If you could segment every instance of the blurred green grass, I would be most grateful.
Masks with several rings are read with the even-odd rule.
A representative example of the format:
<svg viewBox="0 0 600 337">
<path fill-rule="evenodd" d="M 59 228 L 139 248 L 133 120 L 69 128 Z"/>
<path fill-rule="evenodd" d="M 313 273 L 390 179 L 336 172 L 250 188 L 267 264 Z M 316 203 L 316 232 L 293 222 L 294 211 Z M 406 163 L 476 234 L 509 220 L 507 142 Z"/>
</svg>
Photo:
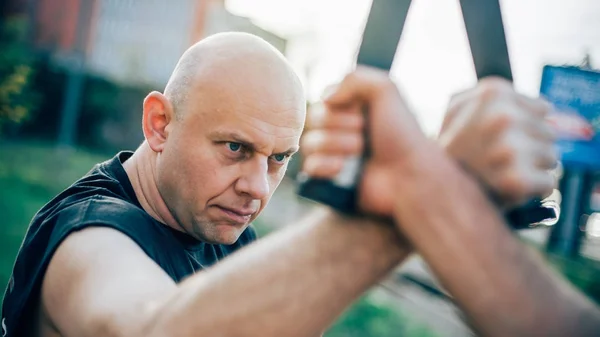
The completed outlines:
<svg viewBox="0 0 600 337">
<path fill-rule="evenodd" d="M 1 299 L 4 295 L 4 290 L 10 276 L 15 257 L 30 221 L 38 210 L 58 193 L 67 187 L 78 178 L 88 172 L 97 163 L 110 157 L 106 155 L 95 155 L 81 150 L 59 153 L 52 146 L 42 143 L 20 142 L 16 143 L 3 141 L 0 145 L 0 213 L 2 217 L 2 223 L 0 231 L 0 285 L 2 292 Z"/>
</svg>

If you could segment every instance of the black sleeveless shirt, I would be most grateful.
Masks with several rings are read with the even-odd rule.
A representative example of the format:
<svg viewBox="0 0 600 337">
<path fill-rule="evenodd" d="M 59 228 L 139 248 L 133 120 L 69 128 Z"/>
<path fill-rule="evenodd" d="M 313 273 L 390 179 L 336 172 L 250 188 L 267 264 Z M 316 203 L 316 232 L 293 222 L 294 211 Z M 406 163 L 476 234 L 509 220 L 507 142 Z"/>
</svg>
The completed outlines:
<svg viewBox="0 0 600 337">
<path fill-rule="evenodd" d="M 134 190 L 122 165 L 132 154 L 132 152 L 120 152 L 113 158 L 97 165 L 87 174 L 45 205 L 33 218 L 18 254 L 9 283 L 6 290 L 2 308 L 2 337 L 24 336 L 27 326 L 33 323 L 33 314 L 39 300 L 42 280 L 53 254 L 63 240 L 71 233 L 92 226 L 110 227 L 123 233 L 129 237 L 176 282 L 204 268 L 212 265 L 224 257 L 256 239 L 256 233 L 250 225 L 234 245 L 218 245 L 201 242 L 181 232 L 175 230 L 157 221 L 144 211 L 137 199 Z"/>
</svg>

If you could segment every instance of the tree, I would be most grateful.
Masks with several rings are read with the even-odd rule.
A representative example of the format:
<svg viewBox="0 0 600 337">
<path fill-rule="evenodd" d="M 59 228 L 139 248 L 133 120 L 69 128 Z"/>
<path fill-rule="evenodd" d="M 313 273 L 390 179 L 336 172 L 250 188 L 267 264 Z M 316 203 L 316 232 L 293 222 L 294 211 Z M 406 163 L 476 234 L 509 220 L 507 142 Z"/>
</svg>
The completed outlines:
<svg viewBox="0 0 600 337">
<path fill-rule="evenodd" d="M 26 40 L 27 21 L 18 17 L 4 21 L 3 25 L 0 29 L 0 63 L 0 135 L 4 132 L 6 127 L 12 125 L 18 125 L 24 122 L 30 118 L 32 113 L 38 105 L 39 98 L 32 85 L 32 78 L 34 74 L 35 60 Z"/>
</svg>

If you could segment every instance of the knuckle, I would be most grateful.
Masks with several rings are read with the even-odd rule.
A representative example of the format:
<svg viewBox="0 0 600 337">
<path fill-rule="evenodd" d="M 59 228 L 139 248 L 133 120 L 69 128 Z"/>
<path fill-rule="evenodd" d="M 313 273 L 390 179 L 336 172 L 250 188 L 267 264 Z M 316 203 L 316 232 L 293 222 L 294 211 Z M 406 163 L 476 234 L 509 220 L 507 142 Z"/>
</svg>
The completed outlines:
<svg viewBox="0 0 600 337">
<path fill-rule="evenodd" d="M 361 65 L 356 68 L 356 70 L 349 75 L 351 76 L 357 77 L 381 84 L 391 82 L 391 81 L 385 72 L 376 68 L 363 65 Z"/>
<path fill-rule="evenodd" d="M 536 184 L 535 189 L 529 190 L 529 196 L 536 196 L 544 198 L 548 196 L 553 193 L 555 186 L 554 178 L 549 174 L 542 172 L 540 175 L 538 184 Z"/>
<path fill-rule="evenodd" d="M 488 120 L 486 127 L 488 132 L 501 132 L 506 130 L 514 126 L 517 122 L 517 118 L 512 114 L 506 111 L 499 111 L 489 115 Z"/>
<path fill-rule="evenodd" d="M 350 153 L 360 153 L 363 151 L 364 145 L 364 140 L 362 136 L 358 134 L 356 134 L 349 137 L 349 141 L 344 143 L 347 144 L 347 151 Z"/>
<path fill-rule="evenodd" d="M 545 123 L 541 123 L 541 132 L 543 133 L 543 137 L 547 143 L 553 143 L 557 140 L 557 135 L 554 129 L 550 123 L 544 122 Z"/>
<path fill-rule="evenodd" d="M 370 66 L 360 65 L 344 78 L 343 82 L 346 82 L 358 84 L 362 89 L 362 98 L 365 99 L 373 98 L 373 96 L 383 93 L 396 88 L 394 83 L 385 71 Z"/>
<path fill-rule="evenodd" d="M 362 114 L 358 113 L 356 114 L 355 114 L 351 124 L 356 129 L 362 130 L 365 127 L 366 123 L 365 118 Z"/>
<path fill-rule="evenodd" d="M 527 179 L 523 179 L 523 176 L 517 171 L 513 170 L 504 176 L 500 184 L 500 188 L 503 192 L 509 196 L 514 199 L 519 199 L 524 197 L 528 192 L 529 188 L 529 184 L 527 183 Z"/>
<path fill-rule="evenodd" d="M 318 148 L 320 144 L 324 142 L 325 137 L 324 133 L 320 130 L 312 130 L 305 133 L 301 140 L 301 147 L 305 153 L 312 151 L 317 148 Z"/>
<path fill-rule="evenodd" d="M 480 81 L 478 85 L 480 94 L 482 99 L 486 100 L 491 100 L 508 93 L 513 93 L 512 87 L 508 81 L 499 77 L 488 77 Z"/>
<path fill-rule="evenodd" d="M 319 128 L 323 126 L 323 121 L 326 116 L 326 110 L 324 105 L 320 103 L 313 104 L 308 110 L 306 126 L 311 129 Z"/>
<path fill-rule="evenodd" d="M 343 82 L 347 81 L 349 76 L 345 76 L 343 80 L 338 83 L 334 84 L 331 84 L 326 87 L 321 94 L 321 101 L 327 101 L 327 99 L 333 95 L 338 92 Z"/>
<path fill-rule="evenodd" d="M 463 93 L 455 93 L 454 95 L 453 93 L 448 102 L 449 111 L 450 110 L 461 100 L 461 98 Z"/>
<path fill-rule="evenodd" d="M 548 184 L 548 185 L 543 187 L 540 191 L 539 195 L 541 196 L 539 197 L 545 198 L 549 197 L 554 191 L 554 184 Z"/>
<path fill-rule="evenodd" d="M 443 122 L 442 129 L 446 129 L 456 118 L 463 110 L 462 102 L 457 101 L 455 102 L 450 102 L 448 109 L 443 119 Z"/>
<path fill-rule="evenodd" d="M 516 161 L 517 155 L 516 150 L 512 146 L 505 144 L 501 144 L 497 149 L 493 155 L 496 159 L 495 162 L 499 165 L 510 166 Z"/>
<path fill-rule="evenodd" d="M 554 165 L 555 165 L 558 160 L 558 155 L 553 145 L 552 144 L 548 144 L 541 149 L 541 156 L 543 156 L 549 164 Z"/>
<path fill-rule="evenodd" d="M 378 82 L 377 83 L 377 88 L 380 92 L 384 92 L 388 93 L 397 91 L 397 88 L 395 84 L 388 76 L 383 76 L 382 78 L 382 74 L 379 74 L 380 77 Z"/>
<path fill-rule="evenodd" d="M 549 152 L 549 162 L 551 163 L 550 168 L 553 169 L 557 167 L 559 161 L 559 157 L 558 154 L 554 148 L 553 146 Z"/>
<path fill-rule="evenodd" d="M 303 161 L 302 166 L 302 171 L 309 175 L 313 174 L 315 170 L 317 165 L 316 166 L 315 160 L 313 156 L 306 156 Z"/>
<path fill-rule="evenodd" d="M 360 67 L 357 67 L 357 69 L 345 75 L 341 82 L 340 83 L 340 87 L 343 83 L 348 82 L 352 82 L 358 80 L 356 79 L 360 80 L 361 77 L 363 77 L 362 73 L 365 71 Z"/>
<path fill-rule="evenodd" d="M 333 176 L 341 171 L 343 164 L 343 160 L 341 157 L 331 156 L 325 156 L 316 154 L 314 155 L 308 156 L 304 159 L 302 168 L 303 172 L 309 175 L 323 177 L 329 176 Z"/>
<path fill-rule="evenodd" d="M 540 117 L 544 118 L 550 114 L 552 112 L 553 108 L 552 104 L 550 102 L 543 98 L 538 98 L 535 100 L 538 107 L 538 109 Z"/>
</svg>

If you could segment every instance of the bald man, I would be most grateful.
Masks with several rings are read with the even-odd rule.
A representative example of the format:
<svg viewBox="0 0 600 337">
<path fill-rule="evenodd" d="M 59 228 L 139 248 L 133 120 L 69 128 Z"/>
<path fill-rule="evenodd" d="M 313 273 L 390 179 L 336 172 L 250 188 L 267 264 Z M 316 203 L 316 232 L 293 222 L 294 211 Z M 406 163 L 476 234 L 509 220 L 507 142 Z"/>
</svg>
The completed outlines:
<svg viewBox="0 0 600 337">
<path fill-rule="evenodd" d="M 363 218 L 347 218 L 325 210 L 250 246 L 257 236 L 249 224 L 261 213 L 281 180 L 291 155 L 298 150 L 305 119 L 305 102 L 300 82 L 281 54 L 263 41 L 246 33 L 217 34 L 194 45 L 183 54 L 163 93 L 153 92 L 144 99 L 142 124 L 145 141 L 134 153 L 125 151 L 98 165 L 41 209 L 33 220 L 17 259 L 3 305 L 2 336 L 319 336 L 352 301 L 386 275 L 413 251 L 393 225 Z M 519 138 L 521 147 L 505 147 L 503 134 L 541 120 L 539 103 L 515 109 L 515 114 L 529 117 L 508 124 L 496 116 L 493 101 L 499 86 L 487 84 L 487 90 L 474 91 L 455 109 L 477 112 L 458 119 L 471 121 L 449 129 L 443 147 L 508 202 L 547 192 L 553 186 L 545 170 L 553 159 L 538 138 L 545 130 Z M 435 149 L 422 137 L 419 128 L 403 105 L 376 94 L 396 87 L 367 73 L 347 97 L 385 98 L 371 107 L 375 110 L 389 109 L 387 117 L 374 125 L 376 159 L 366 166 L 359 206 L 363 211 L 392 218 L 398 184 L 420 167 L 423 175 L 441 173 L 430 168 L 431 161 L 414 162 L 414 151 Z M 329 127 L 353 130 L 349 136 L 342 132 L 313 133 L 307 140 L 307 173 L 326 175 L 337 170 L 344 155 L 362 150 L 362 142 L 355 132 L 365 125 L 359 115 L 351 112 L 319 120 Z M 475 152 L 486 148 L 500 150 L 500 156 L 526 156 L 536 161 L 515 169 L 513 160 L 492 162 L 499 151 Z M 460 193 L 455 184 L 438 187 L 443 200 L 432 198 L 433 214 L 441 202 L 451 203 L 446 189 Z M 494 217 L 494 209 L 461 204 L 463 211 L 483 212 Z M 463 140 L 482 145 L 475 148 L 457 146 Z M 404 202 L 409 205 L 416 193 L 406 190 Z M 407 171 L 402 159 L 412 166 Z M 408 227 L 415 223 L 406 217 Z M 343 109 L 357 106 L 342 104 Z"/>
</svg>

